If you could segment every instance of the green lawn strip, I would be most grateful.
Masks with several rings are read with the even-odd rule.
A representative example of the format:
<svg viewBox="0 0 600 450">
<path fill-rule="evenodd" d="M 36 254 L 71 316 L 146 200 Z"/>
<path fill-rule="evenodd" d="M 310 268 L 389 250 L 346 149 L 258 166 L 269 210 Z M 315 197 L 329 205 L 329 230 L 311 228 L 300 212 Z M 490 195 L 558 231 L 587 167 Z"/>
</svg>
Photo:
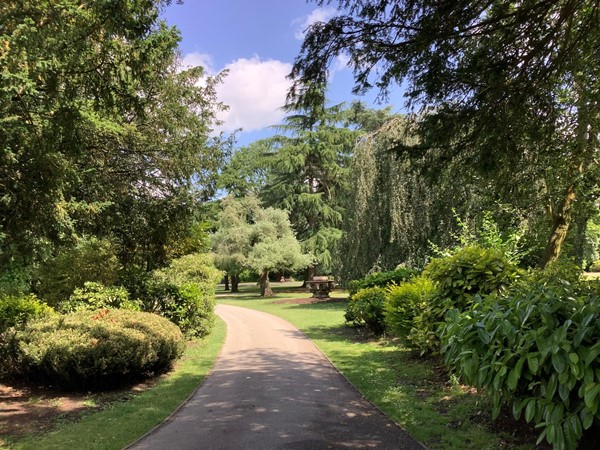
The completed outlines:
<svg viewBox="0 0 600 450">
<path fill-rule="evenodd" d="M 410 435 L 433 449 L 498 449 L 502 448 L 533 449 L 535 438 L 530 445 L 518 446 L 511 434 L 489 432 L 485 424 L 489 421 L 491 408 L 486 398 L 447 380 L 447 376 L 439 373 L 439 360 L 420 359 L 397 343 L 385 340 L 366 339 L 358 332 L 345 326 L 343 316 L 346 303 L 291 304 L 287 303 L 273 303 L 273 299 L 259 299 L 249 286 L 238 296 L 219 297 L 220 303 L 247 307 L 274 314 L 292 323 L 305 333 L 364 396 L 375 404 L 387 415 L 408 431 Z M 275 300 L 308 296 L 301 293 L 277 293 Z"/>
<path fill-rule="evenodd" d="M 132 442 L 166 419 L 202 382 L 212 367 L 224 342 L 226 331 L 225 323 L 221 319 L 217 319 L 212 333 L 207 337 L 192 343 L 171 373 L 152 388 L 124 401 L 111 403 L 101 411 L 93 411 L 74 421 L 62 421 L 54 431 L 41 435 L 29 437 L 10 443 L 4 443 L 10 449 L 84 449 L 88 450 L 103 449 L 119 449 Z"/>
</svg>

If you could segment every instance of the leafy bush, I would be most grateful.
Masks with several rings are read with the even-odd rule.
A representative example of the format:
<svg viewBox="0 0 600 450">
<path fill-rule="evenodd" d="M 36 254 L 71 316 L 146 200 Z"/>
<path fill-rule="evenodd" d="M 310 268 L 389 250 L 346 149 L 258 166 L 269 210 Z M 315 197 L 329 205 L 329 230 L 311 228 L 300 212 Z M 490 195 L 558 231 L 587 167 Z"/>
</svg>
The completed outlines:
<svg viewBox="0 0 600 450">
<path fill-rule="evenodd" d="M 131 271 L 122 274 L 122 281 L 127 287 L 131 297 L 139 298 L 142 305 L 142 310 L 155 313 L 164 316 L 180 327 L 183 332 L 190 336 L 205 336 L 210 332 L 214 319 L 215 293 L 216 287 L 222 276 L 222 272 L 216 269 L 209 255 L 191 254 L 175 260 L 167 268 L 155 271 L 150 274 L 140 271 Z"/>
<path fill-rule="evenodd" d="M 167 282 L 154 280 L 148 287 L 146 296 L 142 299 L 144 310 L 158 314 L 168 319 L 178 326 L 186 335 L 202 337 L 209 333 L 214 322 L 214 308 L 215 304 L 214 287 L 203 286 L 191 283 L 180 286 Z"/>
<path fill-rule="evenodd" d="M 24 324 L 31 320 L 49 316 L 53 314 L 54 310 L 46 304 L 41 301 L 33 294 L 27 295 L 0 295 L 0 333 L 5 332 L 8 328 Z"/>
<path fill-rule="evenodd" d="M 431 279 L 434 283 L 436 291 L 421 314 L 415 317 L 414 325 L 408 338 L 422 353 L 435 352 L 439 349 L 439 342 L 438 329 L 443 323 L 447 312 L 454 309 L 461 311 L 468 309 L 472 305 L 475 295 L 497 294 L 506 290 L 520 275 L 521 271 L 498 249 L 470 246 L 458 251 L 451 256 L 433 259 L 425 268 L 423 275 Z"/>
<path fill-rule="evenodd" d="M 428 303 L 435 291 L 433 282 L 429 278 L 422 276 L 414 278 L 399 285 L 393 285 L 388 288 L 384 312 L 386 327 L 393 333 L 401 337 L 406 339 L 409 335 L 414 323 L 415 317 L 419 316 L 426 307 Z"/>
<path fill-rule="evenodd" d="M 38 291 L 41 297 L 53 306 L 69 298 L 76 288 L 83 287 L 85 282 L 91 281 L 101 283 L 108 286 L 115 283 L 120 266 L 111 241 L 93 238 L 82 238 L 74 247 L 63 250 L 54 257 L 45 262 L 40 268 L 38 275 L 39 279 Z"/>
<path fill-rule="evenodd" d="M 386 292 L 384 288 L 378 287 L 372 287 L 360 290 L 352 296 L 349 300 L 345 316 L 346 320 L 356 326 L 366 326 L 368 330 L 378 335 L 382 334 L 385 330 L 384 315 L 384 307 L 386 296 Z"/>
<path fill-rule="evenodd" d="M 154 274 L 157 279 L 179 286 L 190 284 L 194 284 L 201 285 L 206 284 L 215 287 L 223 276 L 223 272 L 215 268 L 211 255 L 195 253 L 187 255 L 172 261 L 169 267 L 155 272 Z"/>
<path fill-rule="evenodd" d="M 600 303 L 600 291 L 597 285 L 572 279 L 570 275 L 563 276 L 552 270 L 533 275 L 516 285 L 502 302 L 495 297 L 477 298 L 471 310 L 461 313 L 457 309 L 449 314 L 449 322 L 442 331 L 442 349 L 447 363 L 466 383 L 488 390 L 494 405 L 493 416 L 497 417 L 503 400 L 510 404 L 516 419 L 523 414 L 527 422 L 534 422 L 542 431 L 539 441 L 546 439 L 556 449 L 575 449 L 584 429 L 589 429 L 595 420 L 600 419 Z"/>
<path fill-rule="evenodd" d="M 84 310 L 95 311 L 101 309 L 125 309 L 135 311 L 141 311 L 141 302 L 137 300 L 130 300 L 126 288 L 119 286 L 105 286 L 100 283 L 92 282 L 85 282 L 83 288 L 77 288 L 67 301 L 61 302 L 58 307 L 60 311 L 66 313 Z"/>
<path fill-rule="evenodd" d="M 28 323 L 15 337 L 17 343 L 14 357 L 22 374 L 34 380 L 72 389 L 101 389 L 134 381 L 165 370 L 182 354 L 184 347 L 183 335 L 177 327 L 169 321 L 154 314 L 123 310 L 106 310 L 97 312 L 83 311 Z"/>
<path fill-rule="evenodd" d="M 351 297 L 360 290 L 372 287 L 385 287 L 391 284 L 399 284 L 411 278 L 417 274 L 416 269 L 403 268 L 399 268 L 393 271 L 383 272 L 376 272 L 368 275 L 358 280 L 353 280 L 349 282 L 348 288 L 350 297 Z"/>
</svg>

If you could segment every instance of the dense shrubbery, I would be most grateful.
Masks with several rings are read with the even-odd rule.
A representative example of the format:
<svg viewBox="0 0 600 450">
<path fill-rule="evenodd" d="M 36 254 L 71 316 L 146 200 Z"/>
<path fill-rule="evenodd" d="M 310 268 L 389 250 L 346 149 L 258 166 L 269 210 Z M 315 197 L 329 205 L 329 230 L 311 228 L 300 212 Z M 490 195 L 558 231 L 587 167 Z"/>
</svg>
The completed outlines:
<svg viewBox="0 0 600 450">
<path fill-rule="evenodd" d="M 345 315 L 346 321 L 353 326 L 365 326 L 376 334 L 382 334 L 385 329 L 384 316 L 385 292 L 384 288 L 390 285 L 401 283 L 413 277 L 418 271 L 406 268 L 400 268 L 393 271 L 385 272 L 377 272 L 366 276 L 358 280 L 352 280 L 349 284 L 349 300 Z M 359 294 L 359 300 L 354 299 Z"/>
<path fill-rule="evenodd" d="M 600 272 L 600 260 L 596 260 L 590 265 L 589 270 L 593 272 Z"/>
<path fill-rule="evenodd" d="M 156 271 L 150 274 L 141 272 L 130 272 L 123 279 L 126 284 L 131 296 L 140 299 L 143 310 L 161 315 L 169 319 L 180 327 L 182 331 L 188 335 L 201 337 L 206 335 L 210 332 L 214 320 L 215 288 L 223 273 L 216 269 L 208 255 L 193 254 L 174 260 L 168 268 Z"/>
<path fill-rule="evenodd" d="M 386 301 L 384 311 L 386 326 L 392 333 L 401 337 L 407 339 L 414 324 L 415 317 L 419 316 L 425 309 L 435 292 L 434 285 L 430 279 L 423 276 L 419 276 L 414 278 L 399 285 L 393 285 L 388 288 Z"/>
<path fill-rule="evenodd" d="M 76 288 L 83 287 L 85 282 L 98 282 L 108 286 L 115 283 L 120 266 L 113 247 L 110 241 L 93 238 L 82 238 L 75 247 L 62 250 L 54 257 L 44 262 L 38 271 L 39 281 L 37 290 L 42 298 L 53 306 L 69 298 Z"/>
<path fill-rule="evenodd" d="M 471 309 L 462 313 L 455 311 L 449 315 L 450 320 L 442 332 L 443 346 L 446 362 L 466 382 L 474 386 L 487 389 L 493 401 L 495 417 L 503 401 L 510 403 L 516 417 L 523 415 L 528 422 L 533 422 L 543 430 L 539 440 L 546 439 L 556 449 L 575 449 L 584 429 L 589 429 L 594 421 L 600 419 L 600 303 L 600 291 L 596 285 L 576 280 L 572 274 L 552 270 L 535 274 L 520 282 L 500 302 L 496 297 L 478 298 Z"/>
<path fill-rule="evenodd" d="M 433 259 L 424 270 L 423 275 L 431 279 L 435 286 L 435 293 L 430 298 L 422 312 L 415 317 L 414 325 L 409 336 L 411 343 L 420 349 L 422 353 L 439 351 L 439 341 L 438 330 L 443 323 L 447 312 L 454 309 L 461 311 L 467 309 L 472 305 L 475 295 L 484 295 L 501 293 L 520 277 L 521 271 L 498 249 L 470 246 L 462 249 L 450 256 Z"/>
<path fill-rule="evenodd" d="M 41 301 L 33 294 L 27 295 L 0 295 L 0 333 L 5 332 L 8 328 L 24 324 L 29 321 L 34 319 L 48 316 L 54 313 L 53 309 Z"/>
<path fill-rule="evenodd" d="M 94 312 L 84 311 L 30 322 L 16 333 L 13 357 L 20 372 L 31 379 L 72 389 L 100 389 L 124 384 L 166 369 L 182 354 L 184 347 L 183 335 L 177 327 L 169 321 L 154 314 L 122 310 L 106 310 Z"/>
<path fill-rule="evenodd" d="M 387 272 L 376 272 L 368 275 L 358 280 L 354 280 L 350 281 L 348 286 L 350 297 L 351 297 L 360 290 L 372 287 L 385 287 L 391 284 L 399 284 L 411 278 L 417 274 L 416 270 L 408 268 L 399 268 L 395 270 Z"/>
<path fill-rule="evenodd" d="M 124 309 L 136 311 L 141 310 L 141 305 L 139 300 L 130 300 L 126 288 L 119 286 L 105 286 L 99 283 L 91 282 L 85 282 L 83 288 L 77 288 L 67 301 L 61 302 L 58 307 L 60 311 L 66 313 L 84 310 L 88 310 L 93 311 L 101 309 Z"/>
<path fill-rule="evenodd" d="M 214 286 L 200 285 L 191 283 L 180 286 L 163 281 L 153 281 L 147 287 L 146 295 L 143 300 L 145 310 L 164 316 L 180 327 L 183 332 L 190 336 L 203 337 L 209 333 L 213 325 L 215 300 L 214 293 Z"/>
<path fill-rule="evenodd" d="M 386 289 L 379 287 L 371 287 L 360 290 L 352 296 L 349 300 L 345 316 L 347 322 L 351 323 L 356 326 L 365 326 L 372 332 L 378 335 L 382 334 L 385 329 L 384 316 L 383 310 L 386 298 Z"/>
</svg>

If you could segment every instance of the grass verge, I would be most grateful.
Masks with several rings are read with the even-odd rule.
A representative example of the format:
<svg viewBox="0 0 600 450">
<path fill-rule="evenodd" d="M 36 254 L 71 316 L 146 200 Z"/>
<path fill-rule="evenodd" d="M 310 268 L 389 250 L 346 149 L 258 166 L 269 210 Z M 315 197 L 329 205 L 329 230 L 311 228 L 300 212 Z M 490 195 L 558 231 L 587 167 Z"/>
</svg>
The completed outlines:
<svg viewBox="0 0 600 450">
<path fill-rule="evenodd" d="M 252 308 L 276 315 L 292 323 L 305 333 L 364 396 L 378 406 L 383 412 L 409 432 L 411 436 L 433 449 L 535 449 L 536 433 L 516 421 L 508 414 L 495 421 L 491 421 L 491 406 L 485 397 L 453 380 L 445 373 L 439 360 L 420 358 L 394 340 L 374 339 L 344 325 L 345 303 L 321 303 L 307 304 L 285 303 L 285 299 L 294 299 L 310 297 L 307 293 L 290 291 L 289 286 L 274 283 L 275 298 L 263 299 L 257 297 L 257 288 L 251 285 L 242 285 L 240 294 L 218 294 L 218 302 L 226 304 Z"/>
<path fill-rule="evenodd" d="M 163 421 L 195 390 L 208 374 L 214 363 L 225 339 L 226 327 L 222 319 L 217 319 L 212 334 L 201 340 L 192 341 L 182 358 L 178 361 L 174 370 L 150 389 L 119 402 L 113 402 L 101 410 L 88 413 L 76 421 L 63 421 L 51 432 L 24 438 L 17 441 L 2 443 L 4 448 L 24 450 L 78 449 L 95 450 L 108 450 L 121 449 L 141 436 Z"/>
</svg>

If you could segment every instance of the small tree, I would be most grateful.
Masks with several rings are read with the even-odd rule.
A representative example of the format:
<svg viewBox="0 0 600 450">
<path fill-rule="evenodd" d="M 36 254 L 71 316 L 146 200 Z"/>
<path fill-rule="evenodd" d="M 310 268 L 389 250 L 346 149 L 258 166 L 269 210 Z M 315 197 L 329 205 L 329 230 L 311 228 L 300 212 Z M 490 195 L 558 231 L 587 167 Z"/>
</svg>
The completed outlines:
<svg viewBox="0 0 600 450">
<path fill-rule="evenodd" d="M 230 196 L 223 200 L 223 210 L 219 219 L 219 228 L 214 237 L 215 262 L 220 269 L 228 271 L 232 278 L 246 268 L 257 272 L 260 277 L 261 296 L 265 297 L 273 295 L 268 277 L 270 271 L 283 269 L 292 270 L 299 270 L 308 266 L 313 260 L 312 256 L 303 253 L 291 227 L 287 212 L 271 208 L 263 209 L 255 197 L 248 197 L 237 200 Z M 237 285 L 232 284 L 232 292 L 237 291 Z"/>
</svg>

